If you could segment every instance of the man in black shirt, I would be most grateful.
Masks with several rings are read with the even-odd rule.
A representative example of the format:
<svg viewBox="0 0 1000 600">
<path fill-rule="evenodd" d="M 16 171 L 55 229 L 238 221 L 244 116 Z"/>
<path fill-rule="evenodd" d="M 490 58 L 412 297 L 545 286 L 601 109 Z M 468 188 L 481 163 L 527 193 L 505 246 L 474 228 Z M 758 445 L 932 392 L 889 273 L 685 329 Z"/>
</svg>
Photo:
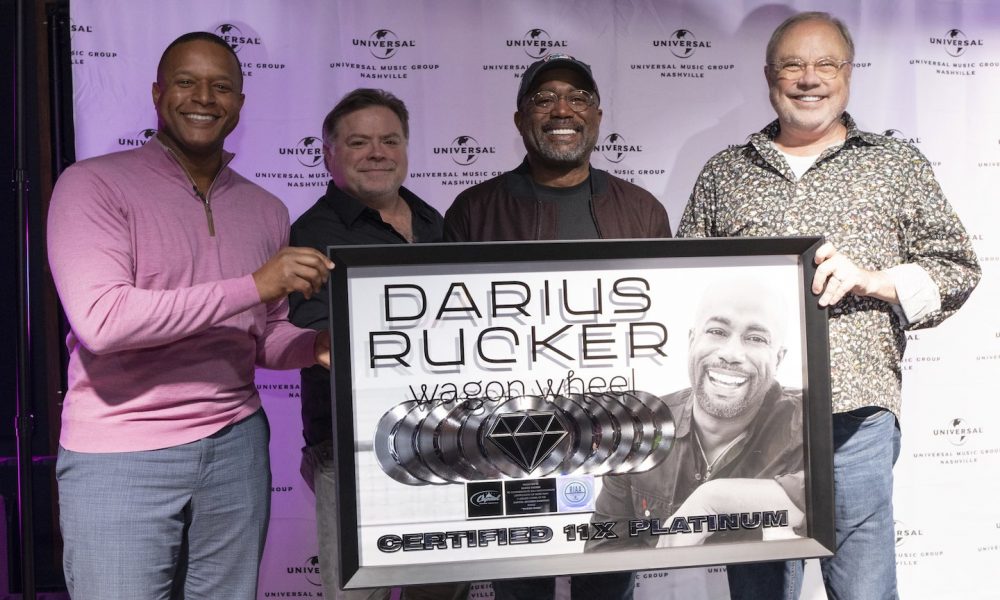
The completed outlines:
<svg viewBox="0 0 1000 600">
<path fill-rule="evenodd" d="M 291 245 L 313 247 L 325 252 L 328 245 L 355 245 L 439 242 L 442 237 L 442 217 L 435 209 L 401 185 L 407 174 L 408 112 L 403 102 L 388 92 L 374 89 L 357 89 L 344 96 L 326 117 L 323 124 L 324 162 L 332 177 L 326 193 L 291 226 Z M 302 369 L 302 413 L 305 442 L 301 470 L 306 483 L 315 491 L 316 499 L 320 568 L 326 597 L 352 600 L 389 598 L 389 588 L 343 591 L 339 589 L 339 566 L 337 550 L 335 479 L 332 455 L 332 413 L 329 370 L 321 368 Z M 298 293 L 290 297 L 290 320 L 298 326 L 324 330 L 328 327 L 329 297 L 325 288 L 306 299 Z M 407 587 L 403 593 L 403 599 L 465 599 L 468 589 L 466 584 L 442 584 Z"/>
</svg>

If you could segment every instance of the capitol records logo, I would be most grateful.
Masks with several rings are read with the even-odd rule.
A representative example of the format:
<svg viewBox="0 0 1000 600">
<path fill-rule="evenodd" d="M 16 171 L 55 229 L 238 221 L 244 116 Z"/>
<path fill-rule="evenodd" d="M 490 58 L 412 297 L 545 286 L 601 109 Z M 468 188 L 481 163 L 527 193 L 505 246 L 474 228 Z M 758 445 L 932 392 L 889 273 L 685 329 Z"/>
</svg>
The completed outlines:
<svg viewBox="0 0 1000 600">
<path fill-rule="evenodd" d="M 910 528 L 903 522 L 897 520 L 894 521 L 895 537 L 895 545 L 897 548 L 902 546 L 910 539 L 916 537 L 920 537 L 924 535 L 922 530 Z"/>
<path fill-rule="evenodd" d="M 933 430 L 933 436 L 945 436 L 951 444 L 955 446 L 961 446 L 965 444 L 971 436 L 980 434 L 983 432 L 981 427 L 975 427 L 970 425 L 961 418 L 950 419 L 947 427 Z"/>
<path fill-rule="evenodd" d="M 472 495 L 469 500 L 470 504 L 475 507 L 480 508 L 484 507 L 495 506 L 499 504 L 501 500 L 501 495 L 499 490 L 482 490 Z"/>
<path fill-rule="evenodd" d="M 540 59 L 546 56 L 554 48 L 566 48 L 568 45 L 565 40 L 553 40 L 549 33 L 545 30 L 540 28 L 531 28 L 519 39 L 508 39 L 505 44 L 509 47 L 519 47 L 523 49 L 527 55 L 533 59 Z"/>
<path fill-rule="evenodd" d="M 980 39 L 969 39 L 967 35 L 959 29 L 955 28 L 947 31 L 944 36 L 939 38 L 931 37 L 929 41 L 931 45 L 939 45 L 943 46 L 948 55 L 952 57 L 960 57 L 964 55 L 967 49 L 973 46 L 982 46 L 984 42 Z"/>
<path fill-rule="evenodd" d="M 261 38 L 257 36 L 256 32 L 250 31 L 246 25 L 242 28 L 232 23 L 222 23 L 214 29 L 214 33 L 223 39 L 232 48 L 234 52 L 239 53 L 246 46 L 257 46 L 262 45 Z"/>
<path fill-rule="evenodd" d="M 922 143 L 919 137 L 909 137 L 899 129 L 888 129 L 883 132 L 884 136 L 903 141 L 915 145 Z"/>
<path fill-rule="evenodd" d="M 316 167 L 323 163 L 323 144 L 320 138 L 313 136 L 308 136 L 301 139 L 292 147 L 279 147 L 279 155 L 286 156 L 294 156 L 300 165 L 307 167 Z"/>
<path fill-rule="evenodd" d="M 711 42 L 697 39 L 694 33 L 686 29 L 678 29 L 671 34 L 667 40 L 653 40 L 653 47 L 667 47 L 673 55 L 678 58 L 685 59 L 692 57 L 698 48 L 711 48 Z"/>
<path fill-rule="evenodd" d="M 140 131 L 135 135 L 131 137 L 120 137 L 117 141 L 118 145 L 124 147 L 141 147 L 153 137 L 157 133 L 157 129 L 148 128 Z"/>
<path fill-rule="evenodd" d="M 455 164 L 462 166 L 469 166 L 475 163 L 481 154 L 495 154 L 496 150 L 494 146 L 485 146 L 480 144 L 474 137 L 466 135 L 460 135 L 453 140 L 449 146 L 437 147 L 433 147 L 433 153 L 449 155 Z"/>
<path fill-rule="evenodd" d="M 623 135 L 614 132 L 607 135 L 599 144 L 595 146 L 595 151 L 599 152 L 605 159 L 612 163 L 621 163 L 629 154 L 642 152 L 644 148 L 640 145 L 627 143 Z"/>
<path fill-rule="evenodd" d="M 287 574 L 299 574 L 303 575 L 307 582 L 317 587 L 321 587 L 322 583 L 320 564 L 318 556 L 314 555 L 306 559 L 301 567 L 287 567 Z"/>
<path fill-rule="evenodd" d="M 367 39 L 354 38 L 352 42 L 354 46 L 367 47 L 372 56 L 380 60 L 386 60 L 395 56 L 400 48 L 411 48 L 415 46 L 414 40 L 401 40 L 397 34 L 391 30 L 387 29 L 377 29 L 371 33 Z"/>
</svg>

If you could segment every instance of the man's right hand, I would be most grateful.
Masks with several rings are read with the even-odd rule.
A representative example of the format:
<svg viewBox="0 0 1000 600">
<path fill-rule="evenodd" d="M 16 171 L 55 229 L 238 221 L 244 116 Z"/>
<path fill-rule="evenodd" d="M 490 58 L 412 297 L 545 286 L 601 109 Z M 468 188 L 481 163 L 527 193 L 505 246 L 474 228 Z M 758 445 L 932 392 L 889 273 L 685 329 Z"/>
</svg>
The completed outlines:
<svg viewBox="0 0 1000 600">
<path fill-rule="evenodd" d="M 267 303 L 283 297 L 293 292 L 300 292 L 308 299 L 326 283 L 330 270 L 334 267 L 333 263 L 317 250 L 305 247 L 286 247 L 273 256 L 252 275 L 262 302 Z"/>
</svg>

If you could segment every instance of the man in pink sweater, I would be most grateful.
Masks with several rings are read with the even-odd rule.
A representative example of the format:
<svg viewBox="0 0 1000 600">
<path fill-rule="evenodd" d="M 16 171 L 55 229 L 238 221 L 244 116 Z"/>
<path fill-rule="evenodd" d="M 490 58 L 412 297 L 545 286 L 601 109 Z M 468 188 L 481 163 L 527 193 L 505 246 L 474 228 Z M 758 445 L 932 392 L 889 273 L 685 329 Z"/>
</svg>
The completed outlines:
<svg viewBox="0 0 1000 600">
<path fill-rule="evenodd" d="M 69 167 L 56 184 L 49 213 L 48 247 L 51 270 L 71 328 L 67 343 L 70 355 L 57 470 L 66 582 L 73 600 L 143 598 L 255 598 L 258 566 L 267 528 L 270 493 L 267 423 L 254 382 L 254 368 L 289 369 L 329 363 L 328 334 L 297 328 L 287 322 L 287 294 L 298 291 L 308 297 L 325 283 L 331 263 L 314 248 L 288 248 L 289 215 L 280 200 L 227 167 L 233 156 L 223 150 L 224 140 L 237 124 L 244 98 L 239 60 L 223 39 L 198 31 L 178 38 L 163 53 L 151 91 L 159 122 L 157 136 L 139 149 L 88 159 Z"/>
</svg>

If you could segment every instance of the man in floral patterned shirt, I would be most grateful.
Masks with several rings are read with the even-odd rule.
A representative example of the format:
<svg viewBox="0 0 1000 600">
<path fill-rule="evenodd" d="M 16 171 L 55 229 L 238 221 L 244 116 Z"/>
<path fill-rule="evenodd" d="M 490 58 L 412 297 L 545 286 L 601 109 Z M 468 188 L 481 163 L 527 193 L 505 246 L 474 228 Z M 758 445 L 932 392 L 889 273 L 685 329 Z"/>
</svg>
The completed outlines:
<svg viewBox="0 0 1000 600">
<path fill-rule="evenodd" d="M 816 252 L 817 272 L 811 287 L 821 306 L 828 306 L 833 410 L 836 556 L 822 561 L 823 578 L 830 598 L 869 599 L 897 597 L 892 506 L 892 469 L 899 452 L 900 365 L 905 345 L 905 330 L 936 325 L 959 309 L 979 281 L 981 272 L 967 233 L 943 194 L 928 162 L 916 148 L 902 141 L 858 130 L 846 111 L 855 46 L 844 24 L 824 12 L 794 14 L 775 30 L 767 47 L 765 73 L 777 119 L 743 145 L 717 154 L 703 168 L 681 220 L 678 236 L 696 237 L 822 235 L 828 241 Z M 728 573 L 732 598 L 798 598 L 801 581 L 802 561 L 729 566 Z"/>
</svg>

